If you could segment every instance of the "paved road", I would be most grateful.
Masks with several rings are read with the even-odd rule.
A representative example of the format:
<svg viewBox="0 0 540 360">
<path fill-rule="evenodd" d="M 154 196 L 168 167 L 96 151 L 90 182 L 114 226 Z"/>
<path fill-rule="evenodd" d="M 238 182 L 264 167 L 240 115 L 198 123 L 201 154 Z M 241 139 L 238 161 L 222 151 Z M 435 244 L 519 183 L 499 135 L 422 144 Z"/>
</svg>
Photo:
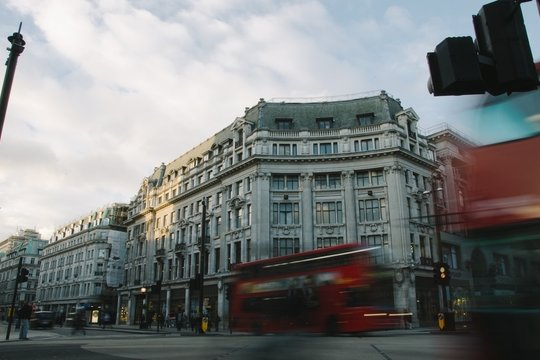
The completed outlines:
<svg viewBox="0 0 540 360">
<path fill-rule="evenodd" d="M 202 336 L 184 336 L 175 333 L 167 334 L 114 332 L 109 330 L 104 331 L 100 330 L 88 331 L 86 336 L 57 334 L 58 330 L 39 332 L 35 330 L 33 340 L 2 342 L 0 352 L 0 360 L 22 360 L 39 358 L 41 360 L 132 359 L 151 359 L 155 360 L 180 359 L 240 360 L 292 359 L 296 360 L 313 359 L 366 360 L 475 359 L 474 352 L 476 344 L 469 335 L 447 335 L 418 331 L 409 332 L 405 331 L 384 332 L 354 336 L 325 337 L 319 336 L 248 336 L 244 335 Z"/>
</svg>

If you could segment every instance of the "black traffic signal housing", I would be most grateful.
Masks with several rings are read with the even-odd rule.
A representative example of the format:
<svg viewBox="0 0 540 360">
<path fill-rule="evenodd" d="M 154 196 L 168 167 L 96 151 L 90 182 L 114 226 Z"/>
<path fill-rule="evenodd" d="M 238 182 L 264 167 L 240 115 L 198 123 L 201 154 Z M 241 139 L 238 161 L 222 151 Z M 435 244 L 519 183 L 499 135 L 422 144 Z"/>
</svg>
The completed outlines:
<svg viewBox="0 0 540 360">
<path fill-rule="evenodd" d="M 18 281 L 19 283 L 26 282 L 28 281 L 29 271 L 27 268 L 21 268 L 20 271 L 18 278 Z"/>
<path fill-rule="evenodd" d="M 484 66 L 484 76 L 486 83 L 487 91 L 496 96 L 504 92 L 523 91 L 530 91 L 536 89 L 538 85 L 538 79 L 521 9 L 519 3 L 524 1 L 499 0 L 485 5 L 480 10 L 478 15 L 472 17 L 477 41 L 478 52 L 480 56 L 493 60 L 493 66 Z"/>
<path fill-rule="evenodd" d="M 426 54 L 430 71 L 431 77 L 428 83 L 428 90 L 436 96 L 452 95 L 481 94 L 485 93 L 485 86 L 481 71 L 475 46 L 471 37 L 453 37 L 447 38 L 437 45 L 434 52 Z"/>
<path fill-rule="evenodd" d="M 505 93 L 536 90 L 538 86 L 538 80 L 523 18 L 520 3 L 531 0 L 500 0 L 484 5 L 473 19 L 476 37 L 476 43 L 469 37 L 446 38 L 436 47 L 434 52 L 427 53 L 427 59 L 431 76 L 428 85 L 428 91 L 436 96 L 477 94 L 488 92 L 493 95 L 499 95 Z"/>
<path fill-rule="evenodd" d="M 434 280 L 437 285 L 445 285 L 445 286 L 449 285 L 451 277 L 450 270 L 448 264 L 442 262 L 438 262 L 433 264 L 433 272 Z"/>
</svg>

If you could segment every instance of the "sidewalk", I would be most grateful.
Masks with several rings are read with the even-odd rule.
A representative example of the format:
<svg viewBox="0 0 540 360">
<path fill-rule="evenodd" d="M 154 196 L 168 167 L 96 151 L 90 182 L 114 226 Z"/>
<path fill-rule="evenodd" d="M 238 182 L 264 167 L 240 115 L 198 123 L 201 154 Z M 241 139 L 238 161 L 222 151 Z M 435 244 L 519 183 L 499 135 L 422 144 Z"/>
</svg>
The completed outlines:
<svg viewBox="0 0 540 360">
<path fill-rule="evenodd" d="M 116 325 L 108 326 L 104 329 L 97 325 L 92 324 L 85 327 L 86 331 L 98 332 L 115 331 L 113 332 L 153 335 L 174 337 L 181 336 L 185 337 L 194 336 L 200 336 L 197 332 L 190 329 L 184 329 L 178 330 L 175 328 L 166 327 L 158 329 L 154 326 L 149 329 L 142 329 L 137 325 Z M 418 334 L 439 334 L 444 335 L 469 333 L 469 330 L 459 329 L 452 331 L 442 331 L 434 327 L 421 327 L 412 329 L 404 329 L 384 330 L 365 333 L 366 336 L 389 335 L 393 335 L 397 336 Z M 54 332 L 40 329 L 41 330 L 31 330 L 30 335 L 31 340 L 41 340 L 63 336 Z M 227 329 L 222 329 L 216 331 L 212 330 L 207 332 L 204 336 L 226 336 L 251 335 L 250 333 L 240 332 L 231 332 Z M 5 339 L 7 328 L 7 323 L 0 321 L 0 343 L 6 341 Z M 18 339 L 19 333 L 19 329 L 15 329 L 15 325 L 12 325 L 9 342 L 16 341 L 24 341 Z"/>
<path fill-rule="evenodd" d="M 130 333 L 149 334 L 173 336 L 198 336 L 199 334 L 195 331 L 191 331 L 191 329 L 184 329 L 178 330 L 174 327 L 160 327 L 158 331 L 155 325 L 150 328 L 142 329 L 137 325 L 114 325 L 105 327 L 105 329 L 97 325 L 88 325 L 85 329 L 92 331 L 112 331 Z M 231 334 L 228 330 L 222 330 L 216 331 L 212 328 L 209 332 L 208 330 L 205 335 L 211 336 L 218 335 L 222 336 Z M 235 335 L 242 334 L 240 333 L 232 333 Z"/>
</svg>

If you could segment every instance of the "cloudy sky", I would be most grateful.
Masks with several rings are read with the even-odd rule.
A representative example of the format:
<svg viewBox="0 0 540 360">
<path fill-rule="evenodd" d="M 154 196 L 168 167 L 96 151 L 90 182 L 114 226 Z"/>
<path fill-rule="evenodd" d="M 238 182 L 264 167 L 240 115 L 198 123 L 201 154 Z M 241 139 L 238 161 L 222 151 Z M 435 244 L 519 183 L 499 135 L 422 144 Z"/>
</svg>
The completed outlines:
<svg viewBox="0 0 540 360">
<path fill-rule="evenodd" d="M 0 34 L 4 49 L 10 45 L 6 38 L 17 30 L 20 22 L 27 47 L 19 59 L 0 143 L 0 241 L 25 228 L 37 229 L 47 239 L 54 229 L 111 202 L 129 202 L 143 180 L 162 162 L 167 163 L 231 123 L 259 99 L 320 97 L 363 93 L 381 89 L 400 99 L 404 107 L 412 107 L 420 116 L 420 127 L 426 129 L 444 122 L 455 123 L 456 110 L 471 103 L 471 97 L 434 98 L 425 90 L 429 74 L 425 57 L 444 37 L 474 35 L 471 17 L 488 1 L 466 0 L 414 0 L 406 1 L 360 0 L 4 0 L 0 4 Z M 540 31 L 538 10 L 534 1 L 522 5 L 531 45 L 536 59 L 540 56 Z"/>
</svg>

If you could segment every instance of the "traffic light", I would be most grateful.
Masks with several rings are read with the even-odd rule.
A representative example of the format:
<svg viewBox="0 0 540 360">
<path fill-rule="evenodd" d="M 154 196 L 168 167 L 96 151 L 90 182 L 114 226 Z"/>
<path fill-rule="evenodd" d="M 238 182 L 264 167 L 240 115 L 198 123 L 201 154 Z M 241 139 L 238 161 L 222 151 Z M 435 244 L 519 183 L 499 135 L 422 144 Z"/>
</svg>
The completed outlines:
<svg viewBox="0 0 540 360">
<path fill-rule="evenodd" d="M 476 37 L 476 43 L 469 37 L 455 37 L 447 38 L 437 45 L 434 52 L 427 53 L 427 59 L 431 76 L 428 82 L 428 90 L 435 96 L 479 94 L 487 92 L 493 95 L 499 95 L 505 93 L 536 90 L 538 86 L 538 80 L 520 5 L 524 1 L 504 0 L 499 0 L 483 6 L 473 20 Z"/>
<path fill-rule="evenodd" d="M 475 47 L 471 37 L 454 37 L 447 38 L 437 45 L 435 51 L 427 54 L 427 58 L 430 71 L 431 77 L 428 83 L 428 90 L 436 96 L 452 95 L 481 94 L 485 92 L 485 87 L 481 72 Z"/>
<path fill-rule="evenodd" d="M 23 282 L 27 282 L 28 280 L 29 270 L 26 268 L 21 268 L 20 271 L 18 278 L 18 282 L 20 283 Z"/>
<path fill-rule="evenodd" d="M 436 284 L 441 285 L 449 285 L 450 279 L 451 278 L 450 273 L 449 267 L 446 263 L 438 262 L 433 265 L 434 280 Z"/>
<path fill-rule="evenodd" d="M 493 66 L 486 67 L 486 79 L 487 91 L 495 95 L 505 92 L 528 91 L 536 89 L 538 85 L 538 79 L 519 2 L 507 0 L 500 0 L 484 5 L 480 10 L 477 16 L 473 16 L 473 22 L 476 36 L 479 55 L 487 57 L 493 61 Z"/>
</svg>

